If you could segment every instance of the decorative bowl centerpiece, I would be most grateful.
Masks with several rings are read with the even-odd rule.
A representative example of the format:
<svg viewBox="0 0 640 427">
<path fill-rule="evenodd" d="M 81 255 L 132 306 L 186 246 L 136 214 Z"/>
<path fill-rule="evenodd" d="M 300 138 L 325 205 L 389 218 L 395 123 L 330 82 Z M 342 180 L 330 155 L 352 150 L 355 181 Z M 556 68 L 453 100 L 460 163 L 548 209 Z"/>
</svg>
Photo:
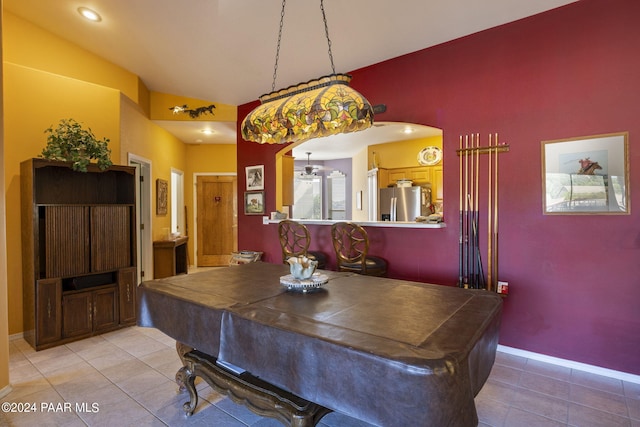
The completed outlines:
<svg viewBox="0 0 640 427">
<path fill-rule="evenodd" d="M 306 292 L 320 287 L 328 282 L 328 279 L 326 275 L 317 273 L 315 272 L 318 262 L 305 256 L 297 256 L 286 259 L 290 266 L 290 274 L 280 278 L 280 283 L 289 290 Z"/>
<path fill-rule="evenodd" d="M 291 275 L 296 279 L 300 280 L 307 279 L 311 278 L 317 267 L 318 263 L 316 260 L 313 260 L 305 256 L 299 256 L 297 257 L 291 257 L 287 259 L 288 264 L 289 262 Z"/>
</svg>

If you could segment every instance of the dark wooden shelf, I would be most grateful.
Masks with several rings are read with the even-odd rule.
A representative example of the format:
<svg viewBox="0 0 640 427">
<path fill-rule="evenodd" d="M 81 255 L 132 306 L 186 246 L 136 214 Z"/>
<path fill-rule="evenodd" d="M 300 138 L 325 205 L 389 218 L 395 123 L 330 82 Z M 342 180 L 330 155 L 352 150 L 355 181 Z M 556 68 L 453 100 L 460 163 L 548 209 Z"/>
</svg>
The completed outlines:
<svg viewBox="0 0 640 427">
<path fill-rule="evenodd" d="M 136 239 L 135 168 L 126 166 L 113 166 L 103 171 L 94 164 L 89 165 L 87 172 L 72 171 L 71 163 L 34 158 L 21 162 L 21 178 L 23 301 L 24 337 L 37 351 L 135 323 Z"/>
</svg>

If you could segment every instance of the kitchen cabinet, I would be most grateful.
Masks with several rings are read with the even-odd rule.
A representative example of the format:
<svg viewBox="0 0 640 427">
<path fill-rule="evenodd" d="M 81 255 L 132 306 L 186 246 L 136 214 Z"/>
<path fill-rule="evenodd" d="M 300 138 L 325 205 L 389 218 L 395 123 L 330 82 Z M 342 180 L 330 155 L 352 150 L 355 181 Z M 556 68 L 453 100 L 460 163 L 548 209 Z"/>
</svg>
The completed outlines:
<svg viewBox="0 0 640 427">
<path fill-rule="evenodd" d="M 131 295 L 136 276 L 135 181 L 135 168 L 115 165 L 103 171 L 94 164 L 89 165 L 87 172 L 72 171 L 71 163 L 36 158 L 22 162 L 20 180 L 22 221 L 21 228 L 22 250 L 23 304 L 24 337 L 35 349 L 39 350 L 96 334 L 104 331 L 135 324 L 135 299 Z M 126 315 L 119 316 L 121 299 Z M 127 288 L 131 297 L 126 301 Z"/>
<path fill-rule="evenodd" d="M 420 184 L 431 182 L 431 171 L 429 167 L 412 167 L 408 168 L 389 169 L 389 180 L 391 183 L 395 183 L 400 180 L 411 180 L 415 184 L 419 185 Z"/>
<path fill-rule="evenodd" d="M 437 203 L 441 205 L 443 201 L 443 166 L 440 164 L 436 166 L 427 166 L 400 168 L 382 169 L 378 169 L 378 178 L 379 188 L 386 188 L 390 186 L 396 186 L 398 180 L 411 180 L 413 185 L 419 185 L 430 184 L 432 192 L 432 203 Z"/>
<path fill-rule="evenodd" d="M 442 203 L 443 199 L 443 170 L 442 166 L 434 166 L 432 172 L 432 193 L 433 203 L 438 202 Z"/>
<path fill-rule="evenodd" d="M 395 186 L 398 180 L 411 180 L 414 186 L 428 183 L 432 183 L 433 177 L 432 173 L 434 167 L 422 166 L 419 167 L 394 168 L 390 169 L 379 169 L 385 171 L 385 179 L 379 179 L 380 184 L 380 188 L 385 188 L 390 185 Z M 378 177 L 383 178 L 381 173 Z"/>
</svg>

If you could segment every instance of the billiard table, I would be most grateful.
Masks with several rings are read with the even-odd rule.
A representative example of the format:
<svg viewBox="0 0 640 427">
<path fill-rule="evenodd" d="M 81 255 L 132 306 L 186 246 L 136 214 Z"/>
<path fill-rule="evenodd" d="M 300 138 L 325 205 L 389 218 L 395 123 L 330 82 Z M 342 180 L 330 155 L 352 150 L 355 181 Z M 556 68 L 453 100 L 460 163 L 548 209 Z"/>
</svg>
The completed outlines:
<svg viewBox="0 0 640 427">
<path fill-rule="evenodd" d="M 197 405 L 197 394 L 193 385 L 194 378 L 199 375 L 214 387 L 262 415 L 272 416 L 291 426 L 312 426 L 329 411 L 337 411 L 377 426 L 475 426 L 478 422 L 474 399 L 488 377 L 495 359 L 502 307 L 501 297 L 492 292 L 330 271 L 318 271 L 326 277 L 326 285 L 305 292 L 288 290 L 279 280 L 290 272 L 287 265 L 257 262 L 144 282 L 138 288 L 138 326 L 157 328 L 177 340 L 177 348 L 184 365 L 177 374 L 178 382 L 189 391 L 190 401 L 184 404 L 187 414 L 192 413 Z"/>
</svg>

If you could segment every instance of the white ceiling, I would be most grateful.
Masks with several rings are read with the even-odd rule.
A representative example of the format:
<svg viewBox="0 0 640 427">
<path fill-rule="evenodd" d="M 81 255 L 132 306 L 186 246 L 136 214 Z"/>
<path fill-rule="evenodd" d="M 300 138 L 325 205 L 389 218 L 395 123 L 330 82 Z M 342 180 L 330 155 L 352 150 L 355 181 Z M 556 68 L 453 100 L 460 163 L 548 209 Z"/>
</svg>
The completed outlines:
<svg viewBox="0 0 640 427">
<path fill-rule="evenodd" d="M 4 0 L 5 9 L 138 75 L 150 90 L 226 104 L 239 105 L 255 100 L 261 95 L 271 91 L 277 38 L 282 0 Z M 325 0 L 325 6 L 336 72 L 347 72 L 564 5 L 576 0 L 399 0 Z M 331 73 L 319 0 L 289 0 L 286 6 L 282 39 L 275 90 Z M 196 142 L 188 133 L 194 130 L 162 122 L 162 126 L 175 133 L 186 143 Z M 76 10 L 84 5 L 101 14 L 102 22 L 92 23 L 82 19 Z M 220 137 L 214 142 L 235 142 Z M 223 127 L 219 135 L 228 134 Z M 216 130 L 219 123 L 210 122 Z"/>
<path fill-rule="evenodd" d="M 300 160 L 305 160 L 309 157 L 311 161 L 329 160 L 339 158 L 349 158 L 360 152 L 365 146 L 414 139 L 419 139 L 436 136 L 442 136 L 442 130 L 435 128 L 421 125 L 391 122 L 375 122 L 373 126 L 360 132 L 335 135 L 330 137 L 312 139 L 296 147 L 292 151 L 293 157 Z M 310 157 L 305 153 L 311 153 Z"/>
</svg>

